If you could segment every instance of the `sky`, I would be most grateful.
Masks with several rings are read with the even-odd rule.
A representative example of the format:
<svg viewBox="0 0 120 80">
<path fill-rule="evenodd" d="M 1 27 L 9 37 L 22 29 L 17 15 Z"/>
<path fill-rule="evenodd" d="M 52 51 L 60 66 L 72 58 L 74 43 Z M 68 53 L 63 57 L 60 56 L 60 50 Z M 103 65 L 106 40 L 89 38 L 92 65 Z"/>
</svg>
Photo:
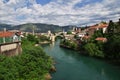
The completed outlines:
<svg viewBox="0 0 120 80">
<path fill-rule="evenodd" d="M 42 23 L 58 25 L 62 26 L 69 25 L 76 25 L 81 26 L 90 25 L 98 23 L 102 21 L 106 21 L 108 22 L 109 20 L 118 21 L 118 20 L 120 17 L 120 0 L 0 0 L 0 23 L 13 24 L 15 25 L 29 23 Z"/>
</svg>

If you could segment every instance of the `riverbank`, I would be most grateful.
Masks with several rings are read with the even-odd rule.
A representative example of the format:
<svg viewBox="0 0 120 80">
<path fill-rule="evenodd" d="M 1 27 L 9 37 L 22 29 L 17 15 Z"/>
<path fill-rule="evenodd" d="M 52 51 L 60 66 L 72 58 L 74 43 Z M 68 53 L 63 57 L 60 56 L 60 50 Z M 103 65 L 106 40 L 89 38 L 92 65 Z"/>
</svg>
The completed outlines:
<svg viewBox="0 0 120 80">
<path fill-rule="evenodd" d="M 70 40 L 61 40 L 60 45 L 59 43 L 60 47 L 63 47 L 69 49 L 76 50 L 77 52 L 78 48 L 78 44 L 74 41 Z"/>
<path fill-rule="evenodd" d="M 102 47 L 104 43 L 99 43 L 99 47 L 98 46 L 97 44 L 93 43 L 87 43 L 83 45 L 84 44 L 79 45 L 79 44 L 73 47 L 73 44 L 78 44 L 76 42 L 78 41 L 66 40 L 62 40 L 59 45 L 60 47 L 68 49 L 73 50 L 80 53 L 82 55 L 88 56 L 91 57 L 102 60 L 104 60 L 110 63 L 117 65 L 119 65 L 120 61 L 120 60 L 113 58 L 115 59 L 107 58 L 106 56 L 104 52 L 105 51 L 100 51 L 103 49 L 99 49 L 101 48 L 102 48 Z"/>
<path fill-rule="evenodd" d="M 57 70 L 56 72 L 51 74 L 52 78 L 52 80 L 120 80 L 120 75 L 119 77 L 120 71 L 120 70 L 119 66 L 114 65 L 110 64 L 107 62 L 103 60 L 101 60 L 91 57 L 81 55 L 79 55 L 84 53 L 77 51 L 76 51 L 69 49 L 63 48 L 59 46 L 60 40 L 57 40 L 51 48 L 51 45 L 49 44 L 42 46 L 44 50 L 48 55 L 53 57 L 56 62 L 55 66 Z"/>
<path fill-rule="evenodd" d="M 39 42 L 39 44 L 49 44 L 51 42 L 49 41 L 43 41 Z"/>
<path fill-rule="evenodd" d="M 77 51 L 77 49 L 73 49 L 72 47 L 62 44 L 59 45 L 59 46 L 64 48 Z"/>
</svg>

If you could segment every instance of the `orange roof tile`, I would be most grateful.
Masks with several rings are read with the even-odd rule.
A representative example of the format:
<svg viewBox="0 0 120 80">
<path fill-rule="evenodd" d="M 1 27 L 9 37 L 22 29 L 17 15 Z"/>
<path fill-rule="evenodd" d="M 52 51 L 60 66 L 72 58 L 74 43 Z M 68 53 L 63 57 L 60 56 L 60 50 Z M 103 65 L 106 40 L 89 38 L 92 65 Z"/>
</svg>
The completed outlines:
<svg viewBox="0 0 120 80">
<path fill-rule="evenodd" d="M 85 36 L 82 38 L 88 39 L 91 37 L 89 36 Z"/>
<path fill-rule="evenodd" d="M 94 40 L 101 41 L 107 41 L 107 38 L 101 37 L 99 37 Z"/>
<path fill-rule="evenodd" d="M 103 28 L 108 27 L 108 24 L 100 24 L 98 25 L 94 25 L 89 27 L 89 29 Z"/>
<path fill-rule="evenodd" d="M 97 27 L 102 28 L 108 27 L 108 24 L 102 24 Z"/>
<path fill-rule="evenodd" d="M 14 35 L 14 33 L 12 32 L 0 32 L 0 37 L 10 37 Z"/>
</svg>

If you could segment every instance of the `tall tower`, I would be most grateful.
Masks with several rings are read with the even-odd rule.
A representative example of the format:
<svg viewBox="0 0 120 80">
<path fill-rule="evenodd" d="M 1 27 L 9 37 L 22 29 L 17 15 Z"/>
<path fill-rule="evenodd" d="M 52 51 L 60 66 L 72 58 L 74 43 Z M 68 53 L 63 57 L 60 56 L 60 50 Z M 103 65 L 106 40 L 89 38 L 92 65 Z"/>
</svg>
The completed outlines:
<svg viewBox="0 0 120 80">
<path fill-rule="evenodd" d="M 32 34 L 35 35 L 35 31 L 33 30 L 35 30 L 35 26 L 33 26 L 32 30 Z"/>
<path fill-rule="evenodd" d="M 4 32 L 6 32 L 6 28 L 4 28 Z"/>
</svg>

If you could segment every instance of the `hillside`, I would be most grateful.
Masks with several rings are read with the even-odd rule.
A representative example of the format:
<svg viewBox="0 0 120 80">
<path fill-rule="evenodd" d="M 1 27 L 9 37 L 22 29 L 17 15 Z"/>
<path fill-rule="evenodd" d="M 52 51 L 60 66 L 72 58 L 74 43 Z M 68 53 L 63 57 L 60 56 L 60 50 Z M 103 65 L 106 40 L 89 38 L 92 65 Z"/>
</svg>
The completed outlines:
<svg viewBox="0 0 120 80">
<path fill-rule="evenodd" d="M 46 31 L 51 30 L 53 32 L 61 31 L 62 30 L 60 26 L 56 25 L 48 24 L 34 23 L 26 23 L 28 24 L 24 24 L 15 26 L 14 25 L 15 29 L 18 29 L 22 31 L 30 31 L 31 32 L 34 27 L 34 30 L 37 32 L 48 32 Z"/>
<path fill-rule="evenodd" d="M 56 32 L 64 30 L 64 31 L 68 31 L 74 29 L 72 28 L 77 26 L 67 25 L 69 26 L 61 26 L 50 24 L 36 23 L 26 23 L 28 24 L 15 25 L 15 26 L 7 24 L 0 24 L 0 31 L 1 31 L 5 28 L 8 30 L 14 30 L 12 29 L 18 30 L 30 32 L 32 32 L 33 27 L 35 31 L 36 32 L 47 32 L 49 30 L 53 31 L 51 32 Z"/>
<path fill-rule="evenodd" d="M 5 28 L 7 28 L 9 31 L 12 27 L 12 25 L 6 24 L 1 24 L 0 22 L 0 31 L 1 31 Z"/>
<path fill-rule="evenodd" d="M 62 28 L 60 26 L 56 25 L 49 24 L 35 23 L 26 23 L 28 24 L 23 24 L 14 26 L 6 24 L 0 24 L 0 30 L 3 30 L 3 28 L 7 28 L 7 30 L 14 30 L 12 29 L 18 30 L 31 32 L 33 28 L 34 25 L 34 30 L 37 32 L 48 32 L 46 31 L 51 30 L 53 32 L 62 31 Z"/>
</svg>

